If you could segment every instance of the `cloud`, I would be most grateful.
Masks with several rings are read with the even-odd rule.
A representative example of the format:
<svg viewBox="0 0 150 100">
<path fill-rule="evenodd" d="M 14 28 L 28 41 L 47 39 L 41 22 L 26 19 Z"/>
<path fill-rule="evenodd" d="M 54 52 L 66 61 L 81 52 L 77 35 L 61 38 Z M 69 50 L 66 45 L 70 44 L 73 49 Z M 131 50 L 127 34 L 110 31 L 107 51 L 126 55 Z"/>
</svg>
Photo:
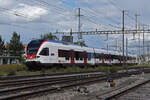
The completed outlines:
<svg viewBox="0 0 150 100">
<path fill-rule="evenodd" d="M 36 6 L 32 6 L 21 3 L 21 4 L 18 5 L 18 8 L 10 10 L 12 11 L 10 12 L 16 12 L 14 13 L 19 14 L 17 15 L 21 17 L 19 17 L 15 16 L 14 14 L 12 20 L 14 17 L 16 21 L 17 19 L 15 18 L 19 18 L 24 17 L 24 19 L 30 20 L 34 20 L 39 18 L 41 18 L 39 17 L 47 14 L 47 10 L 41 7 Z"/>
<path fill-rule="evenodd" d="M 4 7 L 9 6 L 13 4 L 13 0 L 0 0 L 0 7 Z"/>
<path fill-rule="evenodd" d="M 118 28 L 112 26 L 116 26 L 121 27 L 122 19 L 122 12 L 117 8 L 126 9 L 128 14 L 133 17 L 137 11 L 141 16 L 138 17 L 138 21 L 148 24 L 150 23 L 149 17 L 150 15 L 150 7 L 149 5 L 150 1 L 146 0 L 0 0 L 0 22 L 1 27 L 0 34 L 1 35 L 3 36 L 5 40 L 9 41 L 9 38 L 12 32 L 16 31 L 20 33 L 22 38 L 22 41 L 27 43 L 29 41 L 33 38 L 39 38 L 41 33 L 42 34 L 47 33 L 51 31 L 51 32 L 55 32 L 56 30 L 61 31 L 69 31 L 72 27 L 73 31 L 78 31 L 78 18 L 77 16 L 78 12 L 77 8 L 81 7 L 81 15 L 83 15 L 81 18 L 81 23 L 82 25 L 81 30 L 84 31 L 89 31 L 98 29 L 99 30 L 118 30 Z M 91 46 L 96 43 L 99 47 L 99 48 L 103 47 L 102 48 L 106 47 L 106 40 L 105 42 L 106 36 L 100 36 L 99 38 L 93 36 L 91 40 L 89 35 L 84 37 L 86 38 L 84 38 L 88 43 Z M 127 28 L 131 28 L 133 29 L 135 25 L 135 20 L 129 18 L 126 14 L 125 19 L 125 27 Z M 109 35 L 109 41 L 113 46 L 115 43 L 115 38 L 118 38 L 120 42 L 122 39 L 122 35 Z M 12 24 L 16 24 L 20 26 L 22 27 L 17 27 L 12 25 L 6 26 L 5 24 L 1 24 L 3 21 L 3 23 Z M 1 7 L 9 9 L 9 11 L 5 10 L 2 10 Z M 115 5 L 113 5 L 108 1 L 111 1 L 115 3 Z M 47 4 L 42 2 L 37 2 L 39 1 L 43 1 L 47 2 Z M 132 35 L 128 36 L 127 37 L 132 39 Z M 149 37 L 149 35 L 145 35 L 145 37 Z M 19 14 L 21 15 L 23 16 L 19 16 Z M 142 36 L 141 34 L 141 38 L 142 40 Z M 148 40 L 149 38 L 145 39 Z M 25 28 L 20 28 L 23 27 Z M 121 41 L 120 44 L 121 46 Z"/>
</svg>

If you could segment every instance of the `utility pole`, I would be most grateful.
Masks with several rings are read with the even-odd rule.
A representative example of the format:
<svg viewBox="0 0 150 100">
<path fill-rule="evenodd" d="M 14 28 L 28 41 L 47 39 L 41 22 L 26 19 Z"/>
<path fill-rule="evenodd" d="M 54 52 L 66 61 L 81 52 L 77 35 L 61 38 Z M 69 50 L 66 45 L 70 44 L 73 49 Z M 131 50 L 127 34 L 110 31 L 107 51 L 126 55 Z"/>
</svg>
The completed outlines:
<svg viewBox="0 0 150 100">
<path fill-rule="evenodd" d="M 78 8 L 78 16 L 77 14 L 78 18 L 78 33 L 79 31 L 78 38 L 79 40 L 82 39 L 81 26 L 81 18 L 80 20 L 81 16 L 84 16 L 82 15 L 81 14 L 80 10 L 82 9 Z"/>
<path fill-rule="evenodd" d="M 138 18 L 136 17 L 141 16 L 138 14 L 137 13 L 135 14 L 135 21 L 136 21 L 136 31 L 138 30 Z M 137 33 L 137 32 L 136 33 Z"/>
<path fill-rule="evenodd" d="M 125 16 L 125 10 L 123 10 L 122 13 L 123 14 L 122 17 L 122 35 L 123 33 L 122 42 L 123 54 L 123 67 L 124 65 L 125 61 L 124 57 L 125 59 L 124 54 L 124 40 L 125 28 L 125 22 L 124 24 Z"/>
<path fill-rule="evenodd" d="M 140 15 L 136 13 L 135 15 L 136 27 L 136 33 L 137 35 L 138 27 L 138 16 L 140 16 Z M 139 58 L 138 56 L 139 63 L 140 61 L 140 32 L 139 35 L 139 39 L 138 37 L 139 43 Z"/>
<path fill-rule="evenodd" d="M 116 39 L 116 51 L 118 51 L 119 45 L 118 39 Z"/>
<path fill-rule="evenodd" d="M 149 60 L 149 41 L 147 41 L 147 50 L 148 62 Z"/>
<path fill-rule="evenodd" d="M 109 46 L 108 35 L 107 33 L 107 52 L 108 54 Z"/>
<path fill-rule="evenodd" d="M 143 26 L 143 59 L 145 62 L 145 55 L 144 57 L 145 53 L 145 46 L 144 48 L 145 44 L 145 40 L 144 31 L 144 24 Z"/>
<path fill-rule="evenodd" d="M 107 54 L 109 49 L 108 41 L 107 42 Z"/>
<path fill-rule="evenodd" d="M 70 29 L 70 36 L 72 36 L 72 29 Z"/>
<path fill-rule="evenodd" d="M 128 55 L 128 38 L 126 36 L 126 59 Z"/>
</svg>

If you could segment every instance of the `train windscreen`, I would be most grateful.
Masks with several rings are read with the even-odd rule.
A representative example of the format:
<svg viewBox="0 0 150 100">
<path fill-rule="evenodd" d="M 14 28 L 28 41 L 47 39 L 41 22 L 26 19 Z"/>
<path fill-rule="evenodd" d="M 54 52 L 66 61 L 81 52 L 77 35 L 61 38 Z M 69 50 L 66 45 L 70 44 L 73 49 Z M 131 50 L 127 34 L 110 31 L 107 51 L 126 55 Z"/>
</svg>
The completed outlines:
<svg viewBox="0 0 150 100">
<path fill-rule="evenodd" d="M 36 54 L 40 46 L 44 40 L 34 40 L 30 42 L 27 47 L 27 54 L 30 55 Z"/>
</svg>

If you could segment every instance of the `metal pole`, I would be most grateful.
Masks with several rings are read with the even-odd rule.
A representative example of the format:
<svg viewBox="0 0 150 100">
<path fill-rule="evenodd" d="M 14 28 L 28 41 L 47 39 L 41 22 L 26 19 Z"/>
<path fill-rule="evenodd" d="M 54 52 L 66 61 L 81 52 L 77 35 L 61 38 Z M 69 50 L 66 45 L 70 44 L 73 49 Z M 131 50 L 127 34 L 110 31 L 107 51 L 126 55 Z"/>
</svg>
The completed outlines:
<svg viewBox="0 0 150 100">
<path fill-rule="evenodd" d="M 78 8 L 78 18 L 79 16 L 78 23 L 78 33 L 79 31 L 78 39 L 82 39 L 81 28 L 80 18 L 81 16 L 80 12 L 80 8 Z"/>
<path fill-rule="evenodd" d="M 126 58 L 128 55 L 128 38 L 126 38 Z"/>
<path fill-rule="evenodd" d="M 148 63 L 149 61 L 149 41 L 147 42 L 148 46 L 147 44 L 148 54 Z"/>
<path fill-rule="evenodd" d="M 116 51 L 118 51 L 119 45 L 118 39 L 116 39 Z"/>
<path fill-rule="evenodd" d="M 143 28 L 143 59 L 145 62 L 145 55 L 144 57 L 145 53 L 145 46 L 144 48 L 145 43 L 144 30 L 144 25 Z"/>
<path fill-rule="evenodd" d="M 138 39 L 139 41 L 139 56 L 140 58 L 141 53 L 141 49 L 140 38 L 140 32 L 138 33 L 139 37 Z M 140 30 L 140 27 L 139 28 Z M 141 59 L 139 59 L 139 60 L 140 60 Z"/>
<path fill-rule="evenodd" d="M 109 46 L 108 35 L 107 33 L 107 52 L 108 54 Z"/>
<path fill-rule="evenodd" d="M 123 45 L 122 43 L 123 53 L 123 67 L 125 62 L 124 59 L 124 37 L 125 31 L 124 30 L 125 26 L 124 22 L 125 10 L 123 10 L 122 13 L 123 14 L 122 17 L 122 35 L 123 33 L 122 41 Z"/>
<path fill-rule="evenodd" d="M 108 54 L 109 45 L 108 44 L 108 40 L 107 42 L 107 52 Z"/>
<path fill-rule="evenodd" d="M 138 25 L 138 21 L 137 17 L 140 16 L 140 15 L 136 13 L 135 16 L 136 21 L 135 19 L 136 23 L 136 33 L 137 35 Z M 138 60 L 140 63 L 140 32 L 139 34 L 139 40 L 138 38 L 139 42 L 139 55 Z"/>
<path fill-rule="evenodd" d="M 126 63 L 128 60 L 128 38 L 126 36 Z M 127 66 L 127 63 L 126 64 Z"/>
</svg>

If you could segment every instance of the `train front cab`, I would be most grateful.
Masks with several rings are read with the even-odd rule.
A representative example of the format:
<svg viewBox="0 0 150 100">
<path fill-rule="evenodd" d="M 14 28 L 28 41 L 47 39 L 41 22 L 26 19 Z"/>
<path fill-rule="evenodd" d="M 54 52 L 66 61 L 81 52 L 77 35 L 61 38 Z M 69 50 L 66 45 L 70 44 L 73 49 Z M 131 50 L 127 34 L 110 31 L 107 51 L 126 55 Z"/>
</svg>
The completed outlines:
<svg viewBox="0 0 150 100">
<path fill-rule="evenodd" d="M 50 51 L 46 52 L 48 49 L 49 48 L 43 48 L 43 51 L 42 49 L 39 55 L 37 55 L 37 54 L 40 48 L 47 40 L 43 40 L 41 39 L 39 40 L 34 40 L 29 43 L 26 49 L 26 58 L 27 56 L 26 63 L 26 64 L 30 70 L 31 69 L 34 68 L 32 69 L 36 68 L 34 69 L 38 68 L 37 69 L 41 66 L 41 61 L 40 61 L 42 56 L 48 56 L 48 54 L 45 54 L 49 52 Z"/>
</svg>

